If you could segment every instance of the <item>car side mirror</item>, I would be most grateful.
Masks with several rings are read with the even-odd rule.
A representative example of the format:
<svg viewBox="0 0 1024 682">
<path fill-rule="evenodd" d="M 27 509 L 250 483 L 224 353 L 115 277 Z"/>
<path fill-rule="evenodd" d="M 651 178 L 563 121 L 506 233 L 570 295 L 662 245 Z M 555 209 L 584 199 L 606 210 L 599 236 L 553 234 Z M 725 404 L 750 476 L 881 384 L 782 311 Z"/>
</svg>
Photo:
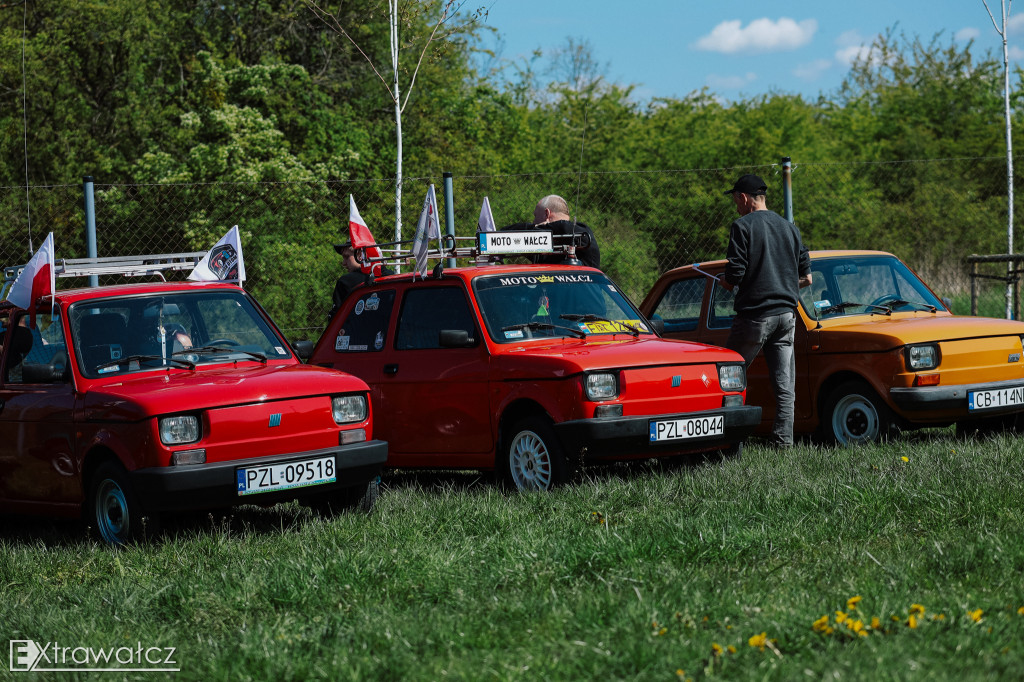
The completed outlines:
<svg viewBox="0 0 1024 682">
<path fill-rule="evenodd" d="M 952 311 L 952 302 L 950 298 L 946 297 L 942 297 L 940 300 L 947 309 L 947 310 Z"/>
<path fill-rule="evenodd" d="M 475 340 L 470 336 L 468 331 L 461 329 L 444 329 L 439 331 L 439 345 L 443 348 L 464 348 L 474 346 Z"/>
<path fill-rule="evenodd" d="M 665 324 L 663 318 L 653 318 L 648 321 L 650 327 L 660 336 L 664 334 L 665 330 Z"/>
<path fill-rule="evenodd" d="M 314 346 L 313 342 L 307 339 L 301 339 L 292 342 L 291 346 L 296 355 L 302 360 L 305 361 L 311 357 Z"/>
</svg>

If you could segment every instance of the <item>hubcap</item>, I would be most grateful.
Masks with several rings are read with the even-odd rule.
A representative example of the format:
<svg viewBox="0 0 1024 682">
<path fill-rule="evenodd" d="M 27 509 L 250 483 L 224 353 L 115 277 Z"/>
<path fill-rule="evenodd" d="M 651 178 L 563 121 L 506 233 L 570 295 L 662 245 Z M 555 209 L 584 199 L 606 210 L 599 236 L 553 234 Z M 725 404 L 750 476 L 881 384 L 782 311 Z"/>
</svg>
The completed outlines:
<svg viewBox="0 0 1024 682">
<path fill-rule="evenodd" d="M 843 397 L 837 404 L 832 417 L 833 431 L 837 440 L 842 444 L 858 444 L 876 441 L 879 435 L 879 420 L 877 411 L 871 401 L 860 395 L 853 394 Z"/>
<path fill-rule="evenodd" d="M 129 522 L 128 505 L 123 491 L 117 483 L 109 479 L 105 479 L 100 485 L 96 500 L 96 519 L 99 531 L 104 540 L 112 544 L 123 544 Z"/>
<path fill-rule="evenodd" d="M 543 440 L 533 431 L 526 430 L 521 432 L 513 439 L 509 454 L 510 469 L 513 480 L 518 490 L 533 491 L 544 491 L 549 489 L 551 482 L 551 460 L 549 452 Z"/>
</svg>

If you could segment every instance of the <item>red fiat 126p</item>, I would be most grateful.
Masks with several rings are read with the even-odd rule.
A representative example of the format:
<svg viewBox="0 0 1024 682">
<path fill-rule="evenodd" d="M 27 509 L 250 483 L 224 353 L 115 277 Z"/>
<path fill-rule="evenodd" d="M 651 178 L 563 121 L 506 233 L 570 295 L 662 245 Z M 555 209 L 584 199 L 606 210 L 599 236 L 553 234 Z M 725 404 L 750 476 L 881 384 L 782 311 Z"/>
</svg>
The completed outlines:
<svg viewBox="0 0 1024 682">
<path fill-rule="evenodd" d="M 404 274 L 381 277 L 354 290 L 335 314 L 313 352 L 310 363 L 354 373 L 370 385 L 378 434 L 389 443 L 388 467 L 495 469 L 520 490 L 544 490 L 567 480 L 580 461 L 646 458 L 720 450 L 735 453 L 760 419 L 760 408 L 744 405 L 746 382 L 742 358 L 733 351 L 698 343 L 665 340 L 659 337 L 619 288 L 597 269 L 575 265 L 505 265 L 490 262 L 496 255 L 507 257 L 530 240 L 552 254 L 551 233 L 480 233 L 477 246 L 457 249 L 453 246 L 434 256 L 477 259 L 470 267 L 436 268 L 426 277 Z"/>
<path fill-rule="evenodd" d="M 367 384 L 351 375 L 302 364 L 268 316 L 243 288 L 225 282 L 159 282 L 62 290 L 38 300 L 34 316 L 6 301 L 0 304 L 3 349 L 0 368 L 0 511 L 61 516 L 82 516 L 104 541 L 118 545 L 153 532 L 163 512 L 210 509 L 248 503 L 261 505 L 296 499 L 316 507 L 369 507 L 376 494 L 378 474 L 387 457 L 387 444 L 374 439 Z M 58 276 L 122 273 L 141 274 L 194 267 L 195 257 L 98 258 L 96 264 L 71 266 L 57 260 Z"/>
</svg>

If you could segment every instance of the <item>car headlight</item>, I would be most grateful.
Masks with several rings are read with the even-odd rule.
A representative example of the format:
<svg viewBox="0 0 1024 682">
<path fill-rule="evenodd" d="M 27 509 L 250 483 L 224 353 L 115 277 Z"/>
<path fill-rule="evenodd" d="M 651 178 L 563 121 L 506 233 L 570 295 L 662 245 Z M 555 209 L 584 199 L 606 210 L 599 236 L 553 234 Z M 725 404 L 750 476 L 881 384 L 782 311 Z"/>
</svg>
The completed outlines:
<svg viewBox="0 0 1024 682">
<path fill-rule="evenodd" d="M 335 422 L 339 424 L 343 424 L 361 422 L 366 419 L 368 412 L 367 400 L 365 395 L 332 396 L 332 411 Z"/>
<path fill-rule="evenodd" d="M 585 390 L 587 399 L 591 401 L 607 400 L 616 398 L 618 394 L 618 380 L 617 373 L 592 373 L 585 376 Z"/>
<path fill-rule="evenodd" d="M 197 416 L 191 415 L 164 417 L 159 420 L 159 431 L 161 442 L 166 445 L 177 445 L 190 443 L 198 441 L 200 437 L 199 420 Z"/>
<path fill-rule="evenodd" d="M 729 364 L 727 365 L 719 365 L 718 369 L 720 388 L 725 391 L 743 391 L 746 386 L 745 369 L 743 364 Z"/>
<path fill-rule="evenodd" d="M 934 369 L 939 363 L 939 351 L 937 345 L 929 344 L 930 345 L 910 346 L 906 347 L 906 358 L 908 367 L 912 370 L 917 371 Z"/>
</svg>

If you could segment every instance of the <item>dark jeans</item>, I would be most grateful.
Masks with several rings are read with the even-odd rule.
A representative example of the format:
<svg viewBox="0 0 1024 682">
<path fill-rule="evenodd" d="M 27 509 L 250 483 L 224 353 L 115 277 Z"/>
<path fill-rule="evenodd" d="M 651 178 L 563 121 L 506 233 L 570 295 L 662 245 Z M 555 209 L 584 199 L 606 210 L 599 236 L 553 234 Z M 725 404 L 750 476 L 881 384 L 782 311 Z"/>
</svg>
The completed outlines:
<svg viewBox="0 0 1024 682">
<path fill-rule="evenodd" d="M 776 402 L 776 410 L 772 431 L 771 442 L 776 445 L 788 446 L 793 444 L 793 433 L 795 390 L 795 358 L 794 354 L 795 314 L 788 312 L 759 319 L 737 316 L 734 320 L 726 346 L 742 355 L 748 368 L 755 357 L 763 350 L 771 379 Z"/>
</svg>

